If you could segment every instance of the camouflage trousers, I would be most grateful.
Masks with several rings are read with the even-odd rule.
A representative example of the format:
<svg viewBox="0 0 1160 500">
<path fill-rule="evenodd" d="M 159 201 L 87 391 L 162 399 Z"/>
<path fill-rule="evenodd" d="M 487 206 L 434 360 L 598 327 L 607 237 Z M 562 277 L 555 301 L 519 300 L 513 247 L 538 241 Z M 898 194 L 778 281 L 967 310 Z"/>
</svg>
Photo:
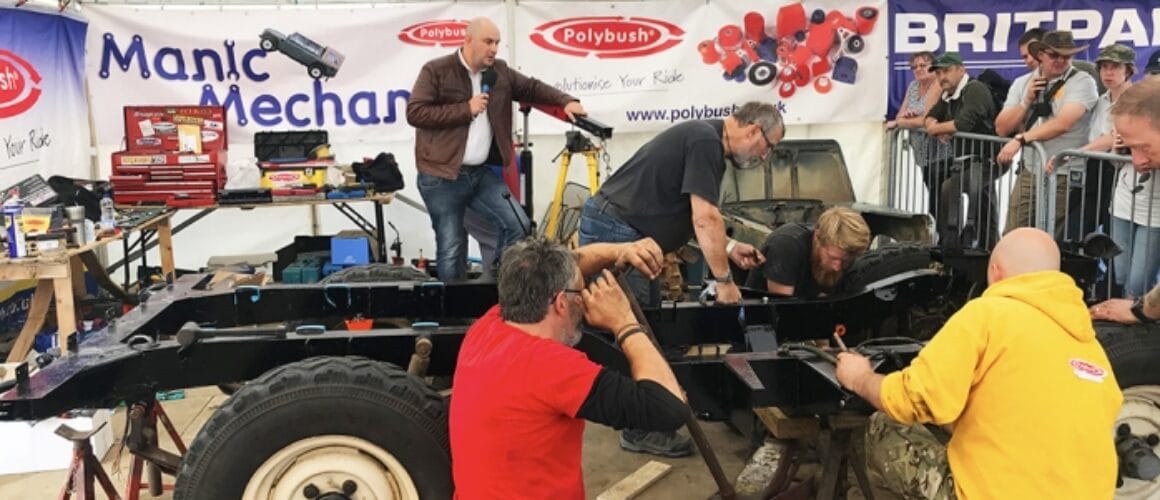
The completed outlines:
<svg viewBox="0 0 1160 500">
<path fill-rule="evenodd" d="M 907 426 L 895 422 L 881 412 L 877 412 L 871 416 L 866 432 L 865 443 L 867 467 L 871 482 L 905 499 L 952 500 L 956 498 L 953 481 L 948 464 L 945 445 L 929 429 L 922 425 Z"/>
</svg>

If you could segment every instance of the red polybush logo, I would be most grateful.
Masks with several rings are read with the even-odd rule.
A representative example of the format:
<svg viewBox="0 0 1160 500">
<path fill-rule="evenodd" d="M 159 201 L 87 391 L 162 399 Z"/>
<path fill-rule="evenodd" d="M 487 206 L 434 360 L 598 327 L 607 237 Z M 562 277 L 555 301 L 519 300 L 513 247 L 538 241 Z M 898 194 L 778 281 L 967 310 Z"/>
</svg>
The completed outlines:
<svg viewBox="0 0 1160 500">
<path fill-rule="evenodd" d="M 42 78 L 31 64 L 9 51 L 0 49 L 0 118 L 6 118 L 18 115 L 31 108 L 37 101 L 42 92 L 39 86 Z"/>
<path fill-rule="evenodd" d="M 598 58 L 627 58 L 645 56 L 661 52 L 681 43 L 684 31 L 674 24 L 661 20 L 638 17 L 627 18 L 616 16 L 591 16 L 556 20 L 538 26 L 530 36 L 532 42 L 544 49 L 562 54 L 583 57 L 593 55 Z"/>
<path fill-rule="evenodd" d="M 1079 378 L 1097 382 L 1102 382 L 1107 374 L 1106 370 L 1092 363 L 1078 359 L 1072 359 L 1068 361 L 1074 373 Z"/>
<path fill-rule="evenodd" d="M 401 41 L 410 45 L 453 47 L 463 45 L 466 34 L 467 21 L 447 20 L 433 20 L 412 25 L 403 29 L 398 36 Z"/>
</svg>

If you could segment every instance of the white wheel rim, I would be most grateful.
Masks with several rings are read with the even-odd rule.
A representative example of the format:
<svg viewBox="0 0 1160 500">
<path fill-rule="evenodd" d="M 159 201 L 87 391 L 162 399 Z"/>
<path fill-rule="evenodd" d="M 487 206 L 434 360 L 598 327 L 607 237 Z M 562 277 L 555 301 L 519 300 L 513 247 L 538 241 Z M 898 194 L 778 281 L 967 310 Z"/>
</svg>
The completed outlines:
<svg viewBox="0 0 1160 500">
<path fill-rule="evenodd" d="M 249 481 L 242 496 L 242 500 L 278 500 L 305 499 L 304 490 L 312 483 L 321 494 L 342 492 L 343 482 L 353 481 L 358 489 L 348 497 L 354 500 L 419 500 L 419 495 L 412 479 L 400 462 L 389 452 L 370 442 L 356 437 L 340 435 L 324 435 L 293 442 L 272 455 L 257 469 Z"/>
<path fill-rule="evenodd" d="M 1132 434 L 1146 436 L 1150 434 L 1160 434 L 1160 386 L 1136 386 L 1124 390 L 1124 403 L 1116 422 L 1117 429 L 1120 424 L 1126 423 L 1130 426 Z M 1160 497 L 1160 480 L 1155 480 L 1148 482 L 1132 478 L 1124 477 L 1122 486 L 1116 490 L 1116 498 L 1121 500 L 1138 499 L 1152 499 Z M 1158 449 L 1154 448 L 1154 452 L 1160 453 Z"/>
</svg>

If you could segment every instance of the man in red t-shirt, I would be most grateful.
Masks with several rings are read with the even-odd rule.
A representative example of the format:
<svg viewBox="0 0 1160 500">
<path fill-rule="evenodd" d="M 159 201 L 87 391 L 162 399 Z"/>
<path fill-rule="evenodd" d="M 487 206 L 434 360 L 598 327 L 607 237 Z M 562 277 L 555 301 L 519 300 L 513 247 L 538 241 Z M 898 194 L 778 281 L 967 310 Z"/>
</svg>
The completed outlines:
<svg viewBox="0 0 1160 500">
<path fill-rule="evenodd" d="M 654 279 L 661 269 L 662 255 L 659 246 L 651 239 L 619 244 L 592 244 L 573 251 L 540 239 L 527 239 L 505 249 L 498 274 L 499 303 L 470 328 L 460 349 L 453 384 L 450 413 L 450 436 L 456 499 L 584 499 L 581 450 L 585 419 L 620 428 L 673 431 L 682 426 L 689 410 L 672 371 L 635 320 L 627 299 L 607 269 L 585 289 L 583 278 L 610 267 L 634 267 Z M 573 347 L 580 339 L 581 318 L 594 327 L 613 332 L 631 367 L 632 379 L 595 364 Z"/>
</svg>

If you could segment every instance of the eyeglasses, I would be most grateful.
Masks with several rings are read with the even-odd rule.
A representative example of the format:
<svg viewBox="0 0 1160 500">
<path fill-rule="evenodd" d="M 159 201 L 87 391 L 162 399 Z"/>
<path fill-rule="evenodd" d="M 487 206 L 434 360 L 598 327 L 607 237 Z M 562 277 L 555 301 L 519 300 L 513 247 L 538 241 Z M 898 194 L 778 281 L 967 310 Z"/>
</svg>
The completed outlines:
<svg viewBox="0 0 1160 500">
<path fill-rule="evenodd" d="M 769 153 L 773 151 L 775 146 L 768 138 L 764 130 L 760 130 L 760 134 L 764 142 Z"/>
<path fill-rule="evenodd" d="M 1042 53 L 1046 55 L 1050 58 L 1054 60 L 1060 60 L 1067 59 L 1073 57 L 1070 55 L 1065 55 L 1058 52 L 1052 51 L 1045 51 Z"/>
<path fill-rule="evenodd" d="M 1145 188 L 1145 184 L 1151 179 L 1152 173 L 1150 172 L 1145 172 L 1137 176 L 1137 185 L 1133 188 L 1132 193 L 1134 195 L 1140 193 Z"/>
<path fill-rule="evenodd" d="M 570 293 L 579 295 L 582 291 L 581 289 L 577 289 L 565 288 L 560 291 L 563 293 Z M 550 301 L 549 304 L 554 303 L 556 296 L 554 295 Z"/>
</svg>

